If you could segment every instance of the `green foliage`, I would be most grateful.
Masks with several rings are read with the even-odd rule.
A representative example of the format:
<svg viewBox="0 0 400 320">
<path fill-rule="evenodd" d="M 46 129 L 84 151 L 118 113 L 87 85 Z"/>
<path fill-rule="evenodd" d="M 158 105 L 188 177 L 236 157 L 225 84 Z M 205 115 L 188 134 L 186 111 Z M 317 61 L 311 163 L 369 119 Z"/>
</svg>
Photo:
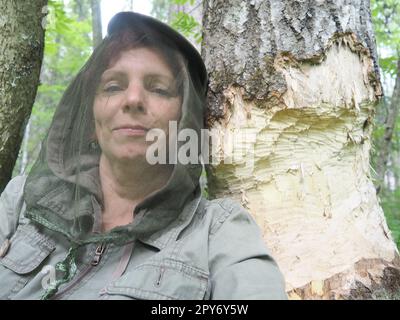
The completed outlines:
<svg viewBox="0 0 400 320">
<path fill-rule="evenodd" d="M 174 4 L 179 5 L 183 5 L 187 3 L 190 3 L 188 4 L 193 5 L 195 1 L 193 0 L 172 0 L 171 2 Z"/>
<path fill-rule="evenodd" d="M 194 17 L 185 12 L 179 11 L 173 15 L 173 19 L 171 23 L 171 26 L 178 31 L 188 38 L 190 37 L 194 37 L 195 41 L 198 43 L 202 42 L 201 41 L 201 25 L 196 21 Z"/>
<path fill-rule="evenodd" d="M 397 0 L 371 0 L 371 10 L 373 23 L 376 37 L 379 56 L 379 65 L 383 74 L 384 78 L 391 78 L 394 85 L 397 69 L 397 62 L 400 57 L 400 2 Z M 400 185 L 393 190 L 384 185 L 380 194 L 382 208 L 383 208 L 389 228 L 398 247 L 400 248 Z M 391 102 L 391 96 L 385 96 L 377 107 L 377 111 L 373 135 L 373 139 L 375 148 L 372 157 L 372 165 L 376 167 L 377 158 L 379 155 L 379 147 L 384 135 L 388 107 Z M 398 116 L 396 123 L 396 127 L 392 138 L 391 153 L 390 158 L 399 157 L 400 135 L 400 120 Z M 397 161 L 391 161 L 386 169 L 400 177 L 400 168 L 396 167 Z M 385 87 L 384 92 L 391 92 L 393 88 Z"/>
<path fill-rule="evenodd" d="M 386 192 L 381 195 L 381 204 L 385 214 L 389 229 L 390 229 L 395 242 L 400 249 L 400 187 L 393 192 Z"/>
<path fill-rule="evenodd" d="M 67 75 L 69 79 L 61 78 L 55 80 L 60 80 L 66 83 L 71 79 L 71 71 L 73 75 L 78 71 L 91 52 L 91 34 L 92 28 L 90 19 L 80 21 L 75 13 L 65 6 L 63 0 L 53 0 L 49 2 L 50 22 L 46 28 L 45 51 L 45 65 L 49 67 L 51 73 L 58 75 Z"/>
<path fill-rule="evenodd" d="M 379 58 L 379 64 L 381 68 L 384 72 L 388 74 L 392 77 L 394 77 L 396 76 L 397 66 L 397 62 L 398 58 L 394 55 L 384 58 Z"/>
<path fill-rule="evenodd" d="M 202 39 L 201 25 L 191 14 L 191 12 L 186 12 L 181 10 L 177 12 L 171 13 L 172 10 L 187 4 L 191 6 L 195 6 L 195 0 L 153 0 L 153 4 L 152 15 L 161 20 L 168 23 L 176 30 L 182 34 L 186 37 L 190 39 L 194 39 L 195 43 L 200 43 Z M 201 1 L 194 7 L 195 9 L 199 5 L 201 5 Z"/>
<path fill-rule="evenodd" d="M 385 52 L 385 57 L 381 56 L 379 62 L 383 72 L 394 75 L 396 71 L 396 63 L 400 50 L 400 4 L 398 0 L 371 0 L 371 10 L 375 33 L 377 41 L 378 47 L 384 50 L 379 50 Z"/>
</svg>

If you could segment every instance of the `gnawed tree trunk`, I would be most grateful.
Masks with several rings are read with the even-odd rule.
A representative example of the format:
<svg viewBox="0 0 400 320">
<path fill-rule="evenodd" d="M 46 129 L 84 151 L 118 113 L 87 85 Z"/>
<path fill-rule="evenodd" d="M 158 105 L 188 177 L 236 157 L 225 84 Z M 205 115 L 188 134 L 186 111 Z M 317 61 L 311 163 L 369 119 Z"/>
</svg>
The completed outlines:
<svg viewBox="0 0 400 320">
<path fill-rule="evenodd" d="M 102 28 L 101 15 L 101 11 L 100 0 L 91 0 L 92 23 L 93 37 L 93 46 L 94 48 L 98 46 L 102 40 Z"/>
<path fill-rule="evenodd" d="M 29 118 L 36 94 L 43 55 L 44 37 L 44 16 L 47 11 L 46 8 L 47 0 L 25 1 L 18 1 L 0 0 L 0 118 L 0 193 L 9 180 L 16 160 L 24 133 L 25 126 Z"/>
<path fill-rule="evenodd" d="M 396 120 L 399 112 L 400 106 L 400 56 L 397 62 L 397 70 L 395 84 L 392 96 L 388 105 L 388 111 L 386 120 L 384 126 L 384 135 L 380 145 L 379 146 L 379 156 L 376 169 L 378 178 L 378 185 L 377 189 L 378 191 L 383 187 L 385 175 L 389 158 L 391 151 L 392 142 L 394 130 L 396 125 Z"/>
<path fill-rule="evenodd" d="M 207 0 L 204 6 L 203 54 L 210 76 L 208 125 L 219 132 L 220 141 L 214 147 L 225 160 L 208 167 L 209 189 L 210 197 L 229 196 L 238 199 L 249 210 L 263 230 L 265 239 L 285 276 L 290 298 L 368 298 L 378 294 L 381 289 L 390 291 L 400 288 L 399 255 L 389 231 L 370 179 L 369 155 L 371 144 L 371 122 L 377 100 L 381 94 L 368 1 L 316 1 L 272 0 L 257 1 L 225 0 Z"/>
</svg>

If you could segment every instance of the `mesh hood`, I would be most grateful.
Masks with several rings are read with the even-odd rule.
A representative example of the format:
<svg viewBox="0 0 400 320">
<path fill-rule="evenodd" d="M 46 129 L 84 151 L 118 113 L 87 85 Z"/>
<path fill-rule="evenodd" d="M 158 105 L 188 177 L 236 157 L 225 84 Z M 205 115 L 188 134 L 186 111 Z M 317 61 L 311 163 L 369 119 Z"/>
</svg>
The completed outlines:
<svg viewBox="0 0 400 320">
<path fill-rule="evenodd" d="M 204 123 L 205 99 L 207 87 L 207 79 L 204 65 L 198 53 L 188 41 L 168 26 L 152 18 L 131 12 L 123 12 L 114 17 L 108 26 L 108 34 L 66 90 L 58 106 L 48 133 L 42 144 L 41 152 L 26 181 L 24 195 L 27 206 L 27 217 L 53 230 L 63 233 L 71 242 L 79 245 L 84 243 L 104 241 L 123 244 L 135 238 L 148 236 L 164 228 L 178 218 L 186 201 L 199 192 L 199 179 L 202 169 L 201 164 L 176 164 L 166 185 L 149 196 L 136 206 L 134 222 L 129 225 L 115 228 L 105 234 L 93 234 L 94 214 L 94 202 L 102 203 L 102 195 L 99 176 L 99 162 L 101 150 L 93 146 L 94 121 L 93 110 L 94 95 L 89 93 L 94 92 L 98 84 L 98 79 L 107 67 L 103 62 L 104 51 L 122 30 L 130 29 L 154 43 L 160 43 L 176 52 L 182 71 L 182 99 L 181 116 L 178 126 L 178 132 L 186 128 L 194 129 L 199 136 Z M 178 148 L 185 143 L 178 141 Z"/>
</svg>

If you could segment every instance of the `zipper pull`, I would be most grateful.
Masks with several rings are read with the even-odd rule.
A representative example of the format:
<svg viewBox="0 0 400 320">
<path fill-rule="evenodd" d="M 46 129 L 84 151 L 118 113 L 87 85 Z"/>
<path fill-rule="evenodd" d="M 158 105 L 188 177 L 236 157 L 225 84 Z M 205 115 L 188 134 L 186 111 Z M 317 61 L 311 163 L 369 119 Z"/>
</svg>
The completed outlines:
<svg viewBox="0 0 400 320">
<path fill-rule="evenodd" d="M 165 270 L 163 266 L 162 268 L 161 266 L 159 276 L 155 284 L 156 287 L 158 287 L 162 284 L 161 283 L 164 273 Z"/>
<path fill-rule="evenodd" d="M 106 246 L 104 243 L 101 243 L 96 249 L 95 254 L 91 263 L 92 266 L 97 266 L 100 262 L 103 253 L 104 253 Z"/>
</svg>

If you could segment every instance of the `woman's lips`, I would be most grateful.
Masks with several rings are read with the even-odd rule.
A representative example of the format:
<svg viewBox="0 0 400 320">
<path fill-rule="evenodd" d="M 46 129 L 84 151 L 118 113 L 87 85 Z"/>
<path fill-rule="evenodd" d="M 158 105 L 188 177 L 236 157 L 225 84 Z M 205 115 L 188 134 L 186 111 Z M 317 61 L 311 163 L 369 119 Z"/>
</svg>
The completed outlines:
<svg viewBox="0 0 400 320">
<path fill-rule="evenodd" d="M 144 127 L 140 126 L 121 126 L 114 129 L 112 130 L 119 134 L 127 136 L 143 136 L 147 134 L 148 129 Z"/>
</svg>

